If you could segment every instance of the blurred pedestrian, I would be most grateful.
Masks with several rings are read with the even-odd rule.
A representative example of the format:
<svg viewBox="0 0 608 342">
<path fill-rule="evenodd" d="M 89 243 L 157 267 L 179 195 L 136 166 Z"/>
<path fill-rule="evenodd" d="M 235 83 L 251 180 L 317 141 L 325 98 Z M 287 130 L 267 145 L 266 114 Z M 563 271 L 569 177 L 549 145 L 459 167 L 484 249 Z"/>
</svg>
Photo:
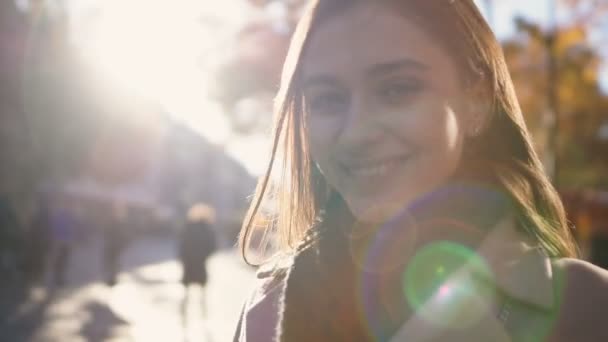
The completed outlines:
<svg viewBox="0 0 608 342">
<path fill-rule="evenodd" d="M 21 275 L 21 265 L 23 249 L 23 234 L 16 214 L 8 199 L 0 195 L 0 272 L 3 285 L 13 281 L 17 281 Z"/>
<path fill-rule="evenodd" d="M 216 248 L 216 238 L 212 227 L 215 222 L 215 213 L 214 209 L 204 204 L 197 204 L 190 208 L 187 214 L 187 219 L 182 230 L 180 231 L 179 252 L 179 256 L 183 271 L 182 282 L 185 291 L 182 303 L 182 316 L 185 328 L 187 325 L 187 310 L 191 295 L 192 285 L 197 285 L 202 289 L 201 298 L 201 308 L 203 316 L 207 315 L 207 306 L 205 298 L 206 294 L 204 290 L 208 280 L 208 276 L 206 264 L 207 260 Z"/>
<path fill-rule="evenodd" d="M 50 242 L 51 252 L 49 269 L 52 277 L 51 286 L 56 287 L 61 287 L 65 285 L 66 281 L 66 275 L 72 250 L 76 237 L 77 224 L 75 215 L 71 200 L 63 195 L 59 195 L 51 205 L 50 220 L 49 224 L 50 232 Z"/>
<path fill-rule="evenodd" d="M 121 201 L 117 200 L 111 203 L 111 210 L 107 224 L 103 227 L 104 239 L 103 257 L 106 285 L 112 286 L 116 285 L 118 273 L 120 269 L 120 260 L 122 255 L 128 244 L 128 235 L 130 231 L 130 210 L 127 204 Z"/>
<path fill-rule="evenodd" d="M 23 233 L 15 211 L 9 200 L 9 196 L 5 197 L 0 194 L 0 340 L 3 340 L 4 327 L 7 320 L 14 316 L 16 310 L 26 297 L 25 287 L 23 286 L 23 254 L 25 250 L 23 242 Z"/>
<path fill-rule="evenodd" d="M 48 260 L 50 249 L 50 212 L 49 199 L 46 194 L 40 194 L 38 201 L 26 238 L 27 243 L 26 260 L 26 268 L 25 268 L 27 283 L 31 286 L 36 284 L 43 280 L 45 268 L 45 260 Z"/>
</svg>

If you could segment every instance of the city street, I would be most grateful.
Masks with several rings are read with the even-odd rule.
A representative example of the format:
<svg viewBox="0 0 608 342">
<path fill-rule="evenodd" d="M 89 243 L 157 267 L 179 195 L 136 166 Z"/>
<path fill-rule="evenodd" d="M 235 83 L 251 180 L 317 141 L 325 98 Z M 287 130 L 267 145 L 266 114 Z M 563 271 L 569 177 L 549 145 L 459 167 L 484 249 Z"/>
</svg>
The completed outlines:
<svg viewBox="0 0 608 342">
<path fill-rule="evenodd" d="M 36 342 L 119 341 L 151 342 L 158 341 L 230 341 L 242 303 L 251 288 L 254 277 L 254 271 L 242 263 L 237 252 L 233 250 L 223 250 L 213 255 L 209 262 L 210 278 L 206 294 L 194 287 L 187 306 L 187 327 L 180 312 L 184 290 L 180 283 L 181 269 L 175 257 L 175 242 L 167 237 L 146 237 L 134 241 L 123 255 L 118 283 L 113 287 L 106 286 L 102 281 L 102 269 L 101 258 L 102 244 L 100 239 L 94 238 L 79 246 L 73 253 L 67 278 L 68 286 L 54 291 L 43 313 L 41 324 L 31 339 Z M 46 294 L 40 290 L 33 298 L 43 302 Z M 203 318 L 203 296 L 207 299 L 206 306 L 207 316 Z M 27 306 L 21 311 L 28 311 Z"/>
</svg>

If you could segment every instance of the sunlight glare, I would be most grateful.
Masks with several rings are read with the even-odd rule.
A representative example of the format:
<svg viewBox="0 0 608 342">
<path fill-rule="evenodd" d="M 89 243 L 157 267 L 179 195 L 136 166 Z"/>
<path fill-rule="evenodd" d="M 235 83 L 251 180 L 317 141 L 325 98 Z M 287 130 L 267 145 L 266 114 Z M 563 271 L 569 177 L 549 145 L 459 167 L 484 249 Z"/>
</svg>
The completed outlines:
<svg viewBox="0 0 608 342">
<path fill-rule="evenodd" d="M 167 1 L 144 2 L 140 0 L 130 0 L 126 1 L 108 1 L 101 7 L 88 39 L 83 43 L 82 50 L 86 58 L 100 68 L 109 81 L 117 83 L 146 96 L 157 97 L 167 92 L 177 91 L 184 83 L 184 77 L 195 71 L 196 41 L 200 41 L 201 35 L 194 21 L 184 20 L 186 15 L 179 12 L 179 7 Z"/>
<path fill-rule="evenodd" d="M 85 24 L 86 15 L 73 25 L 77 44 L 86 61 L 101 75 L 104 82 L 149 99 L 163 105 L 173 117 L 180 120 L 197 131 L 215 144 L 222 144 L 230 137 L 229 123 L 218 106 L 206 98 L 205 73 L 202 60 L 205 53 L 222 43 L 222 35 L 216 31 L 228 31 L 248 12 L 242 3 L 235 0 L 222 2 L 222 6 L 206 2 L 187 0 L 172 1 L 168 0 L 111 0 L 107 1 L 94 1 L 94 16 Z M 202 18 L 221 18 L 222 24 L 212 22 L 206 26 L 201 23 Z"/>
</svg>

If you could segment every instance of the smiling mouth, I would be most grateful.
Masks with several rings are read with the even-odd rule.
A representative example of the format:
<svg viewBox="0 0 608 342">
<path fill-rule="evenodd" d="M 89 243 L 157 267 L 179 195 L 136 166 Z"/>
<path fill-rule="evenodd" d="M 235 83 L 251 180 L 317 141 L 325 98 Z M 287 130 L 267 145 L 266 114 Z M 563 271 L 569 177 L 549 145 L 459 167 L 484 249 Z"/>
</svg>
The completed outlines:
<svg viewBox="0 0 608 342">
<path fill-rule="evenodd" d="M 394 170 L 400 167 L 410 159 L 410 154 L 405 156 L 401 156 L 375 161 L 371 161 L 351 163 L 343 166 L 344 169 L 349 176 L 360 178 L 381 177 L 390 174 Z"/>
</svg>

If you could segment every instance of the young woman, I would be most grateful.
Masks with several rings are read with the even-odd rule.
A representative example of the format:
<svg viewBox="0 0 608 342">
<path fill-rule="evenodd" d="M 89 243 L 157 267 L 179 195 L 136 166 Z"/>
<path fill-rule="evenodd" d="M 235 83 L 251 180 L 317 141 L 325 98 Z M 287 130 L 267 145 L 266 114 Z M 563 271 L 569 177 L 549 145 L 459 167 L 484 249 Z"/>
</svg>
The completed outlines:
<svg viewBox="0 0 608 342">
<path fill-rule="evenodd" d="M 531 143 L 500 46 L 472 0 L 313 0 L 298 26 L 290 48 L 277 100 L 275 142 L 270 167 L 259 187 L 240 239 L 245 253 L 252 231 L 261 222 L 275 223 L 265 228 L 278 235 L 286 248 L 258 273 L 261 283 L 244 307 L 234 340 L 238 341 L 608 341 L 608 329 L 601 323 L 608 311 L 608 273 L 576 258 L 577 252 L 559 197 L 549 183 Z M 277 158 L 283 161 L 283 177 L 277 193 L 269 194 L 269 179 Z M 265 196 L 276 196 L 279 202 L 278 217 L 265 217 L 258 209 Z"/>
</svg>

